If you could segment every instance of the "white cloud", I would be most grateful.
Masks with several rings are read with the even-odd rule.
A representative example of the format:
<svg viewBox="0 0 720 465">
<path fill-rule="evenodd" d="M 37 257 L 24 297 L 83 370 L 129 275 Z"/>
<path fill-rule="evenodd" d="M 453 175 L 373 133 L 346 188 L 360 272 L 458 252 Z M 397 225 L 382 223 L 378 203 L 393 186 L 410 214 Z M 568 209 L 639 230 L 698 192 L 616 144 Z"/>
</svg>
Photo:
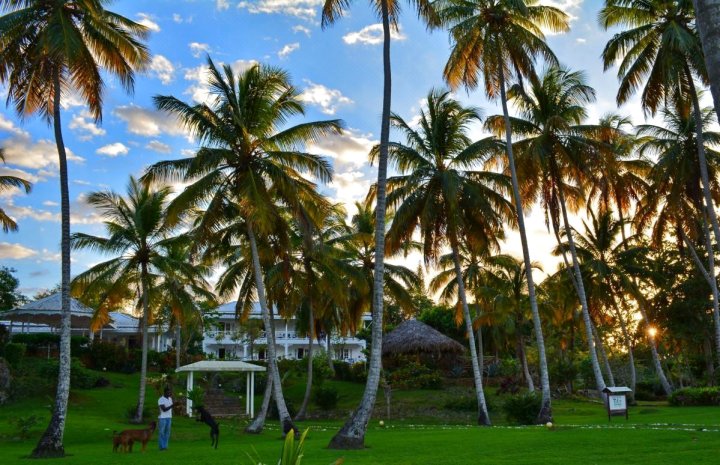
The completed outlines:
<svg viewBox="0 0 720 465">
<path fill-rule="evenodd" d="M 19 131 L 9 138 L 5 139 L 2 144 L 4 149 L 6 162 L 10 164 L 25 168 L 42 170 L 42 172 L 37 172 L 38 176 L 45 177 L 49 175 L 55 176 L 55 171 L 59 164 L 57 152 L 57 148 L 55 142 L 47 139 L 42 139 L 34 142 L 28 132 L 23 131 Z M 76 155 L 71 149 L 66 146 L 67 160 L 79 163 L 85 162 L 83 158 Z"/>
<path fill-rule="evenodd" d="M 129 152 L 129 148 L 122 143 L 117 142 L 110 144 L 106 145 L 97 149 L 96 153 L 110 157 L 116 157 L 121 155 L 125 155 Z"/>
<path fill-rule="evenodd" d="M 373 181 L 365 177 L 365 173 L 357 170 L 353 170 L 334 174 L 332 183 L 328 186 L 335 191 L 332 197 L 333 202 L 339 202 L 344 204 L 349 215 L 354 214 L 354 207 L 352 206 L 354 202 L 364 200 Z"/>
<path fill-rule="evenodd" d="M 92 119 L 92 115 L 87 111 L 82 111 L 82 112 L 73 116 L 69 126 L 70 129 L 79 133 L 79 139 L 83 141 L 91 140 L 94 137 L 99 136 L 103 136 L 107 133 L 105 130 L 97 126 Z"/>
<path fill-rule="evenodd" d="M 139 18 L 137 22 L 142 25 L 146 26 L 150 30 L 154 32 L 160 32 L 161 30 L 160 26 L 154 21 L 151 15 L 142 12 L 135 15 Z"/>
<path fill-rule="evenodd" d="M 372 147 L 379 142 L 375 140 L 371 140 L 369 135 L 357 134 L 354 130 L 349 130 L 341 135 L 332 135 L 325 137 L 321 140 L 309 143 L 307 147 L 308 152 L 331 158 L 336 172 L 354 171 L 368 164 L 368 155 Z"/>
<path fill-rule="evenodd" d="M 157 140 L 151 140 L 145 147 L 148 149 L 161 153 L 168 154 L 172 151 L 170 146 Z"/>
<path fill-rule="evenodd" d="M 251 13 L 256 14 L 264 13 L 265 14 L 281 14 L 300 18 L 313 21 L 316 17 L 320 6 L 324 4 L 325 0 L 258 0 L 254 1 L 242 1 L 238 4 L 238 8 L 245 9 Z"/>
<path fill-rule="evenodd" d="M 200 103 L 210 103 L 210 98 L 208 82 L 210 75 L 208 66 L 201 65 L 197 67 L 186 69 L 184 79 L 196 82 L 186 89 L 183 94 L 190 95 L 195 102 Z M 254 60 L 238 60 L 231 64 L 234 73 L 239 73 L 258 63 Z M 218 63 L 215 65 L 219 68 L 223 63 Z"/>
<path fill-rule="evenodd" d="M 578 38 L 577 37 L 576 42 L 580 44 L 584 44 L 588 41 L 584 38 Z"/>
<path fill-rule="evenodd" d="M 170 84 L 174 78 L 175 68 L 173 64 L 165 57 L 160 54 L 153 56 L 149 68 L 152 76 L 157 78 L 165 85 Z"/>
<path fill-rule="evenodd" d="M 291 53 L 299 49 L 300 48 L 300 44 L 298 42 L 294 42 L 296 43 L 286 44 L 277 54 L 279 58 L 284 59 L 288 57 Z"/>
<path fill-rule="evenodd" d="M 192 23 L 193 19 L 193 18 L 192 14 L 191 16 L 184 17 L 177 13 L 174 13 L 172 16 L 173 21 L 178 24 L 187 23 Z"/>
<path fill-rule="evenodd" d="M 293 33 L 303 33 L 310 38 L 311 34 L 311 30 L 308 28 L 302 25 L 297 25 L 292 28 Z"/>
<path fill-rule="evenodd" d="M 71 181 L 77 185 L 86 186 L 90 186 L 94 185 L 90 182 L 85 180 L 76 179 Z"/>
<path fill-rule="evenodd" d="M 42 202 L 42 205 L 50 207 L 56 207 L 60 205 L 58 202 L 46 200 L 47 201 Z"/>
<path fill-rule="evenodd" d="M 19 260 L 35 256 L 39 252 L 16 243 L 0 242 L 0 259 Z"/>
<path fill-rule="evenodd" d="M 377 45 L 383 43 L 383 29 L 382 24 L 378 23 L 364 27 L 360 31 L 348 33 L 343 37 L 343 41 L 348 45 L 360 44 Z M 392 28 L 391 31 L 391 40 L 405 40 L 407 37 L 402 32 L 402 28 L 398 24 L 398 29 Z"/>
<path fill-rule="evenodd" d="M 228 9 L 230 5 L 228 0 L 216 0 L 216 8 L 221 11 L 226 10 Z"/>
<path fill-rule="evenodd" d="M 205 43 L 191 42 L 189 45 L 190 50 L 193 57 L 198 58 L 202 55 L 209 52 L 210 48 L 209 44 Z"/>
<path fill-rule="evenodd" d="M 128 105 L 115 108 L 114 114 L 127 123 L 127 128 L 130 133 L 147 137 L 154 137 L 161 134 L 176 135 L 187 135 L 176 119 L 166 113 L 147 109 L 133 105 Z"/>
<path fill-rule="evenodd" d="M 301 100 L 310 104 L 319 106 L 323 113 L 331 115 L 335 114 L 339 106 L 353 104 L 353 100 L 345 96 L 338 90 L 334 89 L 330 89 L 320 84 L 316 84 L 306 80 L 308 86 L 300 96 Z"/>
<path fill-rule="evenodd" d="M 16 135 L 27 135 L 27 132 L 15 126 L 14 122 L 8 119 L 2 114 L 0 112 L 0 131 L 7 132 Z"/>
</svg>

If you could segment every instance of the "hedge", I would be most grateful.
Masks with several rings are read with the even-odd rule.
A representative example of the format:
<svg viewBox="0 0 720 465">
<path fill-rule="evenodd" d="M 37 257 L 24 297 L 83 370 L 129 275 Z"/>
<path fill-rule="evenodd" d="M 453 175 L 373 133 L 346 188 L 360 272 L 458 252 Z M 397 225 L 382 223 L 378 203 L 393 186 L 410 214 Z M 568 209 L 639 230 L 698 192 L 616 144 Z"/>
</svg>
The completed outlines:
<svg viewBox="0 0 720 465">
<path fill-rule="evenodd" d="M 720 387 L 700 387 L 696 388 L 685 388 L 674 391 L 669 398 L 670 405 L 675 406 L 720 406 Z"/>
</svg>

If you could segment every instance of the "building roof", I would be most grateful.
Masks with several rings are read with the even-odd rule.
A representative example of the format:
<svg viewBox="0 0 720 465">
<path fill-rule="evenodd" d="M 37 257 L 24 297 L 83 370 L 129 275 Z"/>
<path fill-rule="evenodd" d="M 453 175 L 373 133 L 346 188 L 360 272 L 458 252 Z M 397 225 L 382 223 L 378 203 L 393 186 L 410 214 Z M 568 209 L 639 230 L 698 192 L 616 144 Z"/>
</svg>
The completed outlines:
<svg viewBox="0 0 720 465">
<path fill-rule="evenodd" d="M 409 320 L 402 323 L 392 331 L 383 337 L 383 355 L 394 354 L 421 353 L 463 353 L 465 349 L 460 343 L 448 337 L 431 327 L 417 320 Z"/>
<path fill-rule="evenodd" d="M 192 372 L 196 371 L 213 372 L 231 371 L 240 372 L 263 372 L 267 371 L 265 367 L 241 361 L 229 361 L 205 360 L 182 366 L 176 369 L 176 372 Z"/>
<path fill-rule="evenodd" d="M 62 309 L 61 302 L 61 293 L 57 292 L 47 297 L 26 304 L 22 306 L 2 313 L 2 318 L 18 322 L 27 322 L 52 326 L 60 326 L 61 322 Z M 94 313 L 92 309 L 84 305 L 75 299 L 70 298 L 71 326 L 76 327 L 80 325 L 89 325 Z"/>
</svg>

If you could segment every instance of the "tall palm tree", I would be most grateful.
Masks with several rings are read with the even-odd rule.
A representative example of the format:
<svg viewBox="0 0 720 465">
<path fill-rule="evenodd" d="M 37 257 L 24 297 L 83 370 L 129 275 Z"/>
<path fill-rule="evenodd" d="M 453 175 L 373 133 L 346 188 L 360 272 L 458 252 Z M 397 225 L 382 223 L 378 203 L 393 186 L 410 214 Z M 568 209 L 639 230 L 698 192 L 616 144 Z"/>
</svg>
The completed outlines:
<svg viewBox="0 0 720 465">
<path fill-rule="evenodd" d="M 386 190 L 388 149 L 390 126 L 391 98 L 391 59 L 390 54 L 391 28 L 397 27 L 400 10 L 400 0 L 370 0 L 371 7 L 381 21 L 383 32 L 383 95 L 380 137 L 380 151 L 378 159 L 376 214 L 374 237 L 375 246 L 373 295 L 372 300 L 372 321 L 383 322 L 384 288 L 383 284 L 385 268 L 384 257 L 385 241 Z M 328 447 L 336 449 L 356 449 L 363 448 L 368 423 L 374 406 L 382 369 L 382 324 L 375 324 L 372 328 L 370 360 L 366 385 L 363 396 L 357 408 L 331 441 Z M 353 0 L 325 0 L 322 11 L 322 28 L 329 27 L 343 16 Z M 430 0 L 408 0 L 430 27 L 438 26 L 438 18 Z"/>
<path fill-rule="evenodd" d="M 31 183 L 21 178 L 14 176 L 0 175 L 0 193 L 11 189 L 18 188 L 23 189 L 28 194 L 31 190 Z M 17 231 L 18 229 L 17 223 L 0 207 L 0 226 L 5 233 L 12 231 Z M 5 161 L 3 149 L 0 147 L 0 163 Z"/>
<path fill-rule="evenodd" d="M 70 383 L 70 203 L 68 187 L 67 157 L 61 127 L 61 106 L 62 94 L 74 91 L 84 100 L 97 123 L 102 120 L 102 98 L 105 85 L 101 70 L 117 76 L 126 91 L 133 92 L 134 72 L 142 69 L 149 63 L 150 55 L 143 42 L 148 32 L 146 27 L 104 8 L 108 0 L 2 0 L 0 8 L 5 13 L 0 19 L 0 83 L 8 86 L 8 101 L 13 102 L 17 112 L 23 117 L 38 113 L 53 126 L 59 161 L 61 204 L 61 278 L 62 311 L 59 374 L 54 410 L 49 425 L 32 454 L 35 457 L 58 457 L 64 455 L 63 437 Z"/>
<path fill-rule="evenodd" d="M 569 16 L 556 8 L 539 4 L 537 0 L 443 0 L 439 8 L 443 23 L 448 26 L 453 43 L 452 50 L 444 71 L 444 77 L 453 90 L 462 85 L 470 89 L 477 88 L 482 73 L 486 95 L 491 98 L 500 98 L 505 120 L 505 139 L 509 168 L 513 185 L 513 197 L 517 215 L 536 340 L 538 344 L 542 393 L 542 406 L 537 419 L 541 424 L 552 420 L 551 396 L 544 342 L 534 283 L 523 210 L 523 199 L 520 192 L 512 143 L 513 136 L 507 102 L 507 83 L 515 77 L 521 80 L 535 74 L 535 62 L 540 57 L 551 63 L 557 63 L 557 59 L 545 40 L 543 29 L 554 32 L 563 32 L 569 29 Z"/>
<path fill-rule="evenodd" d="M 131 177 L 127 187 L 127 196 L 123 197 L 112 191 L 94 192 L 88 196 L 88 203 L 103 213 L 108 238 L 82 233 L 74 233 L 71 237 L 71 246 L 76 249 L 88 249 L 115 257 L 92 267 L 74 278 L 72 285 L 75 293 L 100 296 L 99 303 L 101 308 L 108 308 L 127 296 L 130 289 L 137 289 L 137 306 L 142 312 L 142 354 L 139 392 L 135 422 L 142 423 L 146 389 L 148 340 L 148 326 L 159 303 L 166 300 L 157 292 L 161 288 L 162 276 L 182 276 L 184 280 L 198 280 L 196 268 L 192 263 L 167 253 L 179 239 L 172 237 L 173 228 L 166 222 L 165 212 L 171 191 L 168 187 L 152 188 L 139 182 Z"/>
<path fill-rule="evenodd" d="M 205 243 L 230 204 L 235 206 L 245 220 L 245 237 L 249 246 L 256 292 L 266 330 L 271 326 L 258 242 L 270 234 L 287 235 L 282 214 L 283 208 L 295 212 L 325 203 L 317 192 L 315 184 L 302 177 L 304 171 L 325 183 L 331 179 L 332 172 L 329 163 L 320 157 L 301 151 L 305 142 L 342 131 L 340 120 L 301 123 L 287 128 L 280 128 L 288 118 L 304 114 L 304 107 L 286 72 L 269 66 L 255 65 L 236 75 L 228 64 L 219 70 L 208 56 L 210 103 L 190 105 L 172 96 L 156 96 L 155 101 L 158 108 L 174 115 L 197 137 L 201 145 L 194 157 L 157 163 L 148 169 L 145 178 L 150 181 L 161 178 L 180 179 L 191 183 L 175 200 L 170 209 L 171 216 L 179 216 L 201 204 L 208 203 L 201 224 L 199 243 Z M 274 345 L 268 341 L 268 374 L 273 378 L 274 394 L 284 433 L 295 429 L 283 396 Z"/>
<path fill-rule="evenodd" d="M 696 14 L 696 23 L 701 41 L 712 94 L 715 105 L 715 110 L 719 121 L 720 119 L 720 50 L 717 46 L 720 41 L 720 0 L 693 0 Z"/>
<path fill-rule="evenodd" d="M 661 244 L 666 234 L 671 232 L 676 238 L 680 248 L 689 250 L 700 272 L 704 275 L 713 294 L 716 345 L 720 350 L 720 293 L 714 271 L 714 259 L 708 215 L 700 180 L 697 144 L 701 142 L 697 137 L 696 121 L 692 114 L 691 103 L 678 98 L 671 100 L 671 106 L 662 108 L 660 112 L 665 122 L 665 127 L 654 125 L 638 125 L 639 153 L 657 156 L 657 161 L 648 176 L 650 187 L 641 202 L 637 213 L 638 230 L 652 224 L 651 236 L 655 245 Z M 720 201 L 720 186 L 717 181 L 718 169 L 720 165 L 720 153 L 716 148 L 720 142 L 720 133 L 709 130 L 715 120 L 712 110 L 704 108 L 701 128 L 711 182 L 709 189 L 714 202 Z M 696 250 L 698 244 L 705 248 L 708 256 L 708 267 L 704 266 Z"/>
<path fill-rule="evenodd" d="M 396 213 L 388 235 L 388 249 L 398 250 L 411 240 L 417 230 L 422 236 L 424 258 L 427 264 L 437 262 L 441 246 L 449 245 L 452 251 L 459 298 L 461 303 L 471 357 L 478 405 L 478 425 L 490 425 L 484 394 L 473 328 L 463 279 L 459 253 L 461 237 L 483 248 L 496 243 L 503 228 L 503 222 L 512 224 L 515 220 L 511 203 L 502 196 L 511 187 L 506 175 L 481 170 L 483 163 L 502 148 L 494 137 L 488 137 L 472 143 L 467 134 L 469 125 L 480 120 L 479 109 L 466 108 L 451 98 L 448 91 L 432 90 L 427 97 L 427 108 L 421 111 L 417 130 L 412 127 L 398 115 L 392 114 L 391 123 L 406 137 L 406 144 L 391 143 L 389 157 L 401 174 L 388 179 L 388 207 Z"/>
<path fill-rule="evenodd" d="M 598 392 L 606 388 L 593 342 L 592 327 L 582 275 L 568 218 L 568 206 L 577 207 L 583 200 L 582 191 L 593 157 L 599 150 L 592 137 L 597 133 L 597 127 L 583 125 L 586 115 L 586 106 L 594 100 L 594 90 L 587 85 L 584 74 L 559 67 L 550 67 L 540 76 L 531 77 L 528 91 L 518 84 L 510 90 L 510 95 L 521 116 L 509 120 L 513 130 L 525 137 L 514 144 L 520 170 L 519 174 L 525 193 L 525 198 L 539 199 L 545 211 L 547 222 L 551 224 L 556 240 L 560 243 L 560 230 L 563 229 L 568 241 L 574 275 L 572 280 L 576 288 L 583 312 L 590 354 Z M 486 124 L 498 133 L 505 131 L 506 119 L 496 116 L 488 119 Z"/>
<path fill-rule="evenodd" d="M 668 104 L 671 99 L 683 98 L 690 102 L 697 140 L 698 162 L 706 213 L 715 236 L 716 247 L 720 250 L 720 226 L 716 212 L 717 199 L 712 198 L 705 144 L 703 140 L 703 116 L 695 81 L 696 77 L 704 87 L 709 83 L 708 70 L 705 65 L 702 45 L 697 31 L 692 0 L 606 0 L 606 6 L 602 10 L 599 17 L 601 25 L 606 28 L 621 26 L 629 28 L 614 35 L 607 44 L 603 52 L 604 65 L 606 70 L 619 62 L 618 75 L 620 86 L 617 96 L 618 105 L 624 103 L 645 82 L 641 97 L 641 104 L 646 111 L 654 115 L 661 107 L 663 103 Z M 715 267 L 709 265 L 711 274 L 716 275 Z"/>
</svg>

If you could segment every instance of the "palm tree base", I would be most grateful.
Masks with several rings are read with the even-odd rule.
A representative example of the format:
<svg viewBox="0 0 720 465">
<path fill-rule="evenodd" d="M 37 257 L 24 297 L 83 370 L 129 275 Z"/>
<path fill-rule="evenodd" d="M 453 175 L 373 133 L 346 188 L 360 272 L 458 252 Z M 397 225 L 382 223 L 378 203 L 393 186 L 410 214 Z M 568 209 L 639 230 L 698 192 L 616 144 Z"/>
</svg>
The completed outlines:
<svg viewBox="0 0 720 465">
<path fill-rule="evenodd" d="M 298 429 L 290 418 L 289 417 L 284 419 L 283 419 L 281 423 L 282 424 L 283 436 L 287 435 L 290 431 L 295 432 L 293 433 L 297 436 L 299 435 L 299 431 Z"/>
<path fill-rule="evenodd" d="M 61 458 L 65 457 L 65 452 L 63 443 L 59 433 L 58 422 L 54 417 L 50 423 L 50 424 L 33 451 L 30 458 Z"/>
<path fill-rule="evenodd" d="M 244 432 L 250 434 L 261 434 L 264 428 L 264 422 L 257 422 L 259 424 L 255 424 L 256 422 L 253 422 L 245 428 Z"/>
<path fill-rule="evenodd" d="M 328 446 L 328 449 L 345 450 L 359 450 L 365 448 L 364 439 L 364 435 L 359 437 L 346 434 L 343 433 L 344 428 L 332 438 Z"/>
<path fill-rule="evenodd" d="M 491 426 L 491 422 L 489 417 L 485 412 L 481 410 L 478 415 L 478 425 L 481 426 L 487 426 L 487 427 Z"/>
<path fill-rule="evenodd" d="M 551 404 L 549 400 L 544 402 L 538 415 L 536 423 L 539 424 L 545 424 L 553 421 Z"/>
</svg>

